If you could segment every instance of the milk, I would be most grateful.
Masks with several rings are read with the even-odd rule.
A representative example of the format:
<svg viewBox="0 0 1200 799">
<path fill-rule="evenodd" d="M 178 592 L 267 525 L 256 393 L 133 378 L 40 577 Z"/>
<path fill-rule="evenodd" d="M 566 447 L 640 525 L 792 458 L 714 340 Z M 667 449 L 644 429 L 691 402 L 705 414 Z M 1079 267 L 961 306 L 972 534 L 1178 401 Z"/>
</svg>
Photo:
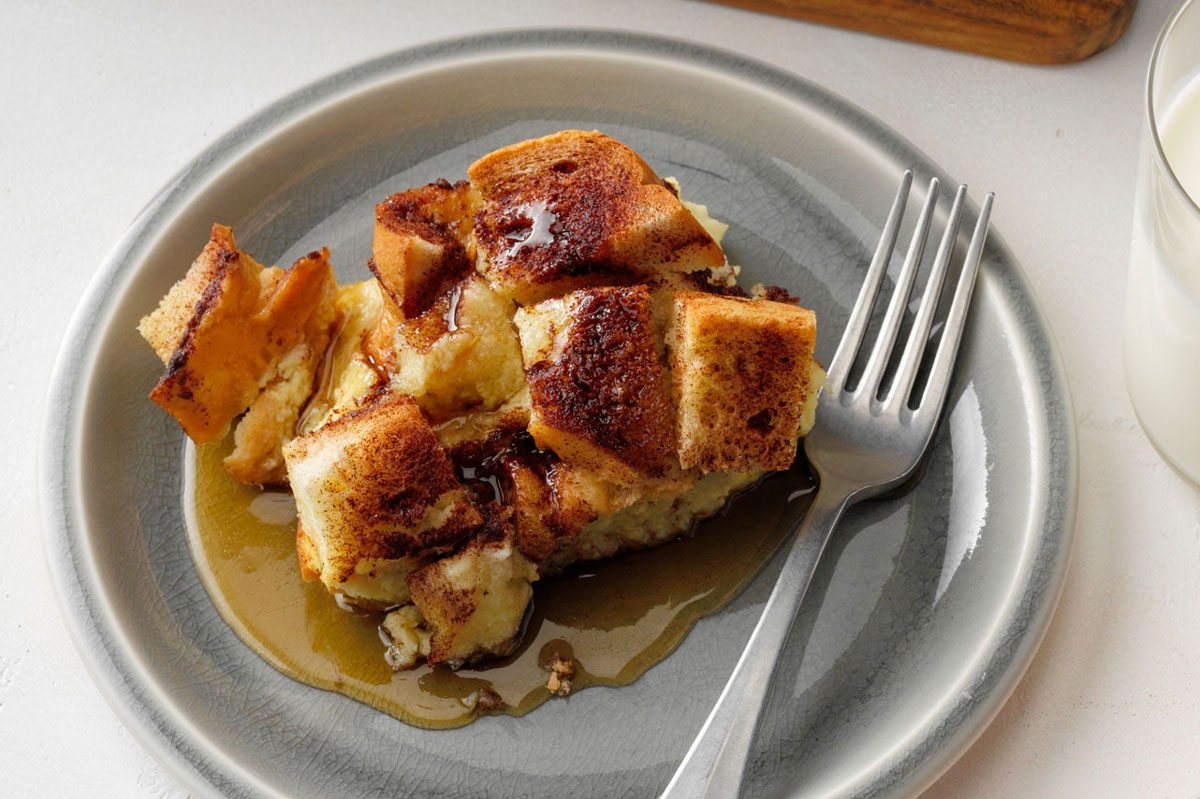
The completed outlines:
<svg viewBox="0 0 1200 799">
<path fill-rule="evenodd" d="M 1171 168 L 1191 198 L 1200 205 L 1200 75 L 1191 81 L 1168 107 L 1159 130 L 1160 138 Z"/>
<path fill-rule="evenodd" d="M 1144 430 L 1166 458 L 1190 479 L 1200 484 L 1200 212 L 1185 201 L 1154 159 L 1150 141 L 1143 152 L 1130 261 L 1127 307 L 1125 360 L 1129 392 Z M 1200 204 L 1200 75 L 1185 86 L 1159 115 L 1159 137 L 1169 165 L 1188 194 Z"/>
</svg>

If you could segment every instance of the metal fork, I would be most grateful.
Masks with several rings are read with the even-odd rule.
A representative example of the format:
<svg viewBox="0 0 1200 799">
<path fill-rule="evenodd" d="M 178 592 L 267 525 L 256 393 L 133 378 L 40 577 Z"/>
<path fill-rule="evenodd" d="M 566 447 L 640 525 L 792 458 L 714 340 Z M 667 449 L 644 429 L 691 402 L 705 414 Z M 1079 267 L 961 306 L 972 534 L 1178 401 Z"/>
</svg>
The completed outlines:
<svg viewBox="0 0 1200 799">
<path fill-rule="evenodd" d="M 890 386 L 882 386 L 928 238 L 938 192 L 938 179 L 932 179 L 895 288 L 864 370 L 853 388 L 846 387 L 852 366 L 856 362 L 896 240 L 912 181 L 912 172 L 905 172 L 860 293 L 829 369 L 814 428 L 805 441 L 805 452 L 820 481 L 819 491 L 805 517 L 761 617 L 722 694 L 660 799 L 727 799 L 738 796 L 767 693 L 783 646 L 833 528 L 848 506 L 901 486 L 914 475 L 931 441 L 944 406 L 986 238 L 993 194 L 985 196 L 923 392 L 910 397 L 927 347 L 940 294 L 953 253 L 967 188 L 959 185 L 930 273 L 927 286 Z"/>
</svg>

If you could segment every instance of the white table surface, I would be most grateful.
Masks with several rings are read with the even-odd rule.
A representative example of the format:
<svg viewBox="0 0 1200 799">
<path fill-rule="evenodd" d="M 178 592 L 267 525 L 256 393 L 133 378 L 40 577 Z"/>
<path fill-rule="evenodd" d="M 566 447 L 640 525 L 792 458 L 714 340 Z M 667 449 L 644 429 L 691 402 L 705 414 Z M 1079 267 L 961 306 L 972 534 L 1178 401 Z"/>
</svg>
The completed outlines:
<svg viewBox="0 0 1200 799">
<path fill-rule="evenodd" d="M 0 385 L 9 416 L 0 430 L 0 485 L 7 486 L 0 563 L 0 794 L 43 797 L 178 797 L 186 795 L 135 743 L 93 686 L 67 637 L 46 576 L 35 490 L 38 431 L 51 366 L 64 326 L 98 262 L 144 204 L 189 159 L 236 122 L 298 86 L 371 56 L 428 40 L 509 26 L 600 25 L 686 37 L 755 56 L 817 81 L 894 126 L 954 176 L 999 195 L 994 223 L 1024 265 L 1060 344 L 1075 402 L 1081 462 L 1077 543 L 1063 598 L 1047 637 L 1017 692 L 976 744 L 926 795 L 933 797 L 1197 797 L 1200 788 L 1200 493 L 1164 465 L 1140 431 L 1125 394 L 1120 336 L 1144 72 L 1155 35 L 1170 10 L 1168 1 L 1143 0 L 1129 31 L 1113 48 L 1080 65 L 1052 68 L 1016 65 L 693 2 L 632 0 L 408 3 L 252 2 L 145 3 L 128 0 L 7 4 L 0 47 L 0 224 L 4 245 L 0 289 Z"/>
</svg>

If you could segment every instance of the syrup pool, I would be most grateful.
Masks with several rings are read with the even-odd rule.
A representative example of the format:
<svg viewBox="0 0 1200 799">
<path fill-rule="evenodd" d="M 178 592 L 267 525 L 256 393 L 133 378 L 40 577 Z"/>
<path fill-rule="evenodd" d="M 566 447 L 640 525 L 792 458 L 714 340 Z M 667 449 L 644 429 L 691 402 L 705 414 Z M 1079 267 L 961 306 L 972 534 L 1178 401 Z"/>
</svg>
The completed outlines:
<svg viewBox="0 0 1200 799">
<path fill-rule="evenodd" d="M 475 704 L 486 690 L 496 693 L 505 704 L 501 712 L 522 716 L 553 696 L 546 687 L 549 662 L 556 656 L 576 660 L 575 692 L 596 685 L 627 685 L 671 653 L 699 619 L 720 609 L 751 580 L 776 550 L 799 502 L 809 493 L 803 466 L 766 480 L 734 501 L 726 512 L 699 524 L 695 535 L 655 549 L 573 567 L 563 575 L 535 583 L 533 606 L 521 645 L 511 656 L 482 668 L 453 671 L 424 665 L 409 671 L 393 672 L 386 662 L 377 629 L 383 615 L 343 611 L 320 584 L 301 581 L 295 548 L 295 524 L 288 496 L 240 485 L 227 476 L 220 463 L 231 447 L 226 443 L 186 448 L 185 497 L 191 548 L 200 574 L 219 612 L 244 642 L 281 672 L 308 685 L 339 692 L 422 728 L 446 728 L 466 725 L 479 715 Z"/>
</svg>

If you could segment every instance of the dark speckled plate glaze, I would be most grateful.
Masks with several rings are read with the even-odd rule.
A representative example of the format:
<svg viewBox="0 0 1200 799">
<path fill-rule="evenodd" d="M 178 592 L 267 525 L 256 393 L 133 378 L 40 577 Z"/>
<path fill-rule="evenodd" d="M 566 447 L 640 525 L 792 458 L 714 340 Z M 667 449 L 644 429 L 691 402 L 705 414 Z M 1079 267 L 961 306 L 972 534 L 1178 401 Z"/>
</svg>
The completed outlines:
<svg viewBox="0 0 1200 799">
<path fill-rule="evenodd" d="M 416 729 L 349 699 L 288 680 L 253 654 L 219 618 L 192 565 L 181 506 L 182 436 L 145 398 L 161 367 L 133 329 L 197 253 L 213 219 L 232 225 L 247 248 L 263 261 L 283 261 L 323 243 L 346 277 L 365 275 L 373 201 L 389 192 L 441 176 L 460 177 L 469 161 L 501 144 L 567 127 L 598 127 L 632 144 L 662 173 L 679 176 L 687 195 L 732 224 L 726 247 L 749 279 L 783 283 L 819 312 L 821 356 L 833 350 L 902 169 L 942 175 L 929 160 L 892 131 L 819 87 L 749 59 L 677 41 L 609 32 L 537 31 L 460 39 L 390 55 L 327 78 L 275 104 L 225 136 L 195 160 L 147 207 L 99 270 L 68 331 L 50 397 L 42 458 L 42 501 L 51 567 L 69 627 L 98 685 L 141 742 L 197 794 L 239 796 L 651 797 L 663 787 L 705 717 L 745 641 L 776 572 L 771 566 L 729 607 L 700 623 L 677 651 L 629 687 L 590 689 L 519 718 L 491 717 L 448 733 Z M 818 571 L 772 697 L 751 779 L 753 797 L 895 796 L 915 794 L 949 766 L 995 714 L 1030 660 L 1051 615 L 1068 562 L 1076 479 L 1072 418 L 1064 380 L 1050 336 L 1015 259 L 993 234 L 946 419 L 923 481 L 903 498 L 860 507 L 844 522 Z"/>
</svg>

